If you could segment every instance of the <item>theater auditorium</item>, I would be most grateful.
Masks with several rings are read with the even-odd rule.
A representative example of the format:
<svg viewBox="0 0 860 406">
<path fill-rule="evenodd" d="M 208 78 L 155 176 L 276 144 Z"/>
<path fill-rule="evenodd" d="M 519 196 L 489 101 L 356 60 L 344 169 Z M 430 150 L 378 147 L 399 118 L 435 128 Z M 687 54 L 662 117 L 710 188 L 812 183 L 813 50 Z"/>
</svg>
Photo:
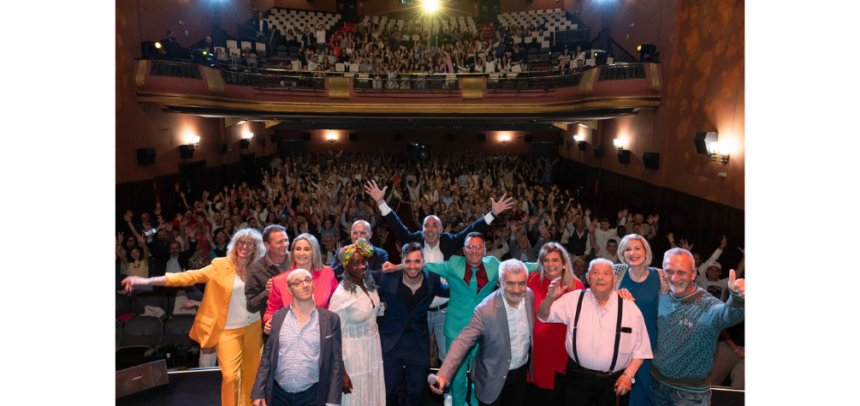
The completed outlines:
<svg viewBox="0 0 860 406">
<path fill-rule="evenodd" d="M 117 405 L 586 405 L 744 405 L 745 157 L 744 2 L 737 0 L 116 0 L 115 364 Z"/>
</svg>

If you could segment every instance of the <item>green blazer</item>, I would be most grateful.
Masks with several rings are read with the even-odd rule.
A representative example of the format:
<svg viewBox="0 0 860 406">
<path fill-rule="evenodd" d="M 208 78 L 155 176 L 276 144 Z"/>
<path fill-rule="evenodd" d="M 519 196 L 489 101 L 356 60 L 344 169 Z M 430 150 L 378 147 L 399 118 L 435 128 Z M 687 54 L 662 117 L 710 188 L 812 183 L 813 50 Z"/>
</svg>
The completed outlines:
<svg viewBox="0 0 860 406">
<path fill-rule="evenodd" d="M 495 256 L 485 256 L 482 260 L 489 281 L 478 293 L 476 276 L 474 272 L 469 285 L 464 281 L 466 266 L 466 257 L 453 255 L 446 261 L 425 264 L 425 269 L 447 279 L 450 291 L 450 298 L 445 321 L 444 335 L 453 339 L 457 337 L 463 328 L 468 326 L 475 309 L 479 303 L 496 289 L 498 279 L 500 262 Z M 529 273 L 539 268 L 539 263 L 525 263 Z"/>
</svg>

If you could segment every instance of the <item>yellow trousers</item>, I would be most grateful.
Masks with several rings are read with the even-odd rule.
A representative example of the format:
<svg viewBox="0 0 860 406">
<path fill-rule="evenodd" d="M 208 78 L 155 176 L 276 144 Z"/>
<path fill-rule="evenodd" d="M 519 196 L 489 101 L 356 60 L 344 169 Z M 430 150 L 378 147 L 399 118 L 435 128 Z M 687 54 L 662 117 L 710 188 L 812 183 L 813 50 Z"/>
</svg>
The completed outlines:
<svg viewBox="0 0 860 406">
<path fill-rule="evenodd" d="M 222 406 L 251 406 L 250 396 L 261 359 L 261 353 L 263 345 L 261 324 L 258 320 L 245 327 L 236 329 L 228 329 L 223 331 L 216 346 L 216 352 L 222 375 L 221 402 Z"/>
</svg>

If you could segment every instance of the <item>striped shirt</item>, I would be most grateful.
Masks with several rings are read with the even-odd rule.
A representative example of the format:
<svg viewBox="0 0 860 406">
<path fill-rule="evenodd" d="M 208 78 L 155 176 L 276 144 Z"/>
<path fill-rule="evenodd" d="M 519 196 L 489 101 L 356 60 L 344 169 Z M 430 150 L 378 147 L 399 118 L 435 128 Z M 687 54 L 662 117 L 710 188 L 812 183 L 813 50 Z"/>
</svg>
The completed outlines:
<svg viewBox="0 0 860 406">
<path fill-rule="evenodd" d="M 278 364 L 275 379 L 283 390 L 289 393 L 296 393 L 303 392 L 319 381 L 320 335 L 320 327 L 317 309 L 312 310 L 308 322 L 302 327 L 291 306 L 282 325 L 279 336 L 279 343 Z"/>
</svg>

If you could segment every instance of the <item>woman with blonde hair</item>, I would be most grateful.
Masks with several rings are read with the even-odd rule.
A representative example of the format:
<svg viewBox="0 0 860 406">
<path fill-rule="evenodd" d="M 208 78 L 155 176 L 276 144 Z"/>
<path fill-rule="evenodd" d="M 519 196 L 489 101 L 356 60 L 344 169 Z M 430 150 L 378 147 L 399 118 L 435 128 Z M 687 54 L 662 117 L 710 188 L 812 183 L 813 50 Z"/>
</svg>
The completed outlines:
<svg viewBox="0 0 860 406">
<path fill-rule="evenodd" d="M 322 259 L 321 249 L 317 240 L 314 236 L 308 233 L 303 233 L 296 237 L 291 244 L 292 248 L 290 255 L 290 269 L 272 279 L 272 285 L 267 304 L 267 309 L 263 317 L 265 323 L 264 330 L 267 334 L 271 326 L 271 319 L 275 312 L 289 305 L 292 300 L 287 283 L 289 273 L 296 269 L 304 269 L 311 272 L 314 282 L 314 301 L 317 306 L 328 310 L 330 298 L 338 287 L 338 282 L 331 267 L 325 264 Z"/>
<path fill-rule="evenodd" d="M 568 356 L 565 348 L 567 325 L 556 323 L 543 323 L 535 316 L 534 325 L 534 342 L 532 346 L 533 367 L 534 374 L 527 375 L 528 387 L 528 397 L 535 400 L 535 404 L 564 404 L 564 373 L 567 363 Z M 528 276 L 527 287 L 532 290 L 535 296 L 535 315 L 539 305 L 547 296 L 549 285 L 553 280 L 561 278 L 561 283 L 568 288 L 559 298 L 565 294 L 578 289 L 585 289 L 584 285 L 573 275 L 572 263 L 566 250 L 558 242 L 549 242 L 544 244 L 540 251 L 538 259 L 539 265 L 539 272 L 533 272 Z"/>
<path fill-rule="evenodd" d="M 652 349 L 657 349 L 657 312 L 660 293 L 668 293 L 668 285 L 664 288 L 665 283 L 661 270 L 649 267 L 653 259 L 652 252 L 646 237 L 636 234 L 628 234 L 621 241 L 618 248 L 618 258 L 621 263 L 614 266 L 616 278 L 616 288 L 622 296 L 628 290 L 642 314 Z M 636 382 L 630 391 L 629 406 L 654 404 L 651 391 L 650 359 L 645 359 L 635 375 Z"/>
<path fill-rule="evenodd" d="M 263 344 L 258 312 L 248 312 L 244 290 L 248 266 L 266 254 L 259 231 L 248 228 L 236 231 L 228 246 L 227 258 L 213 258 L 211 264 L 202 269 L 152 278 L 128 277 L 121 282 L 130 293 L 134 286 L 150 285 L 175 287 L 206 283 L 206 289 L 189 336 L 204 348 L 216 346 L 216 352 L 222 374 L 221 404 L 227 406 L 251 406 L 250 395 L 260 362 Z"/>
</svg>

